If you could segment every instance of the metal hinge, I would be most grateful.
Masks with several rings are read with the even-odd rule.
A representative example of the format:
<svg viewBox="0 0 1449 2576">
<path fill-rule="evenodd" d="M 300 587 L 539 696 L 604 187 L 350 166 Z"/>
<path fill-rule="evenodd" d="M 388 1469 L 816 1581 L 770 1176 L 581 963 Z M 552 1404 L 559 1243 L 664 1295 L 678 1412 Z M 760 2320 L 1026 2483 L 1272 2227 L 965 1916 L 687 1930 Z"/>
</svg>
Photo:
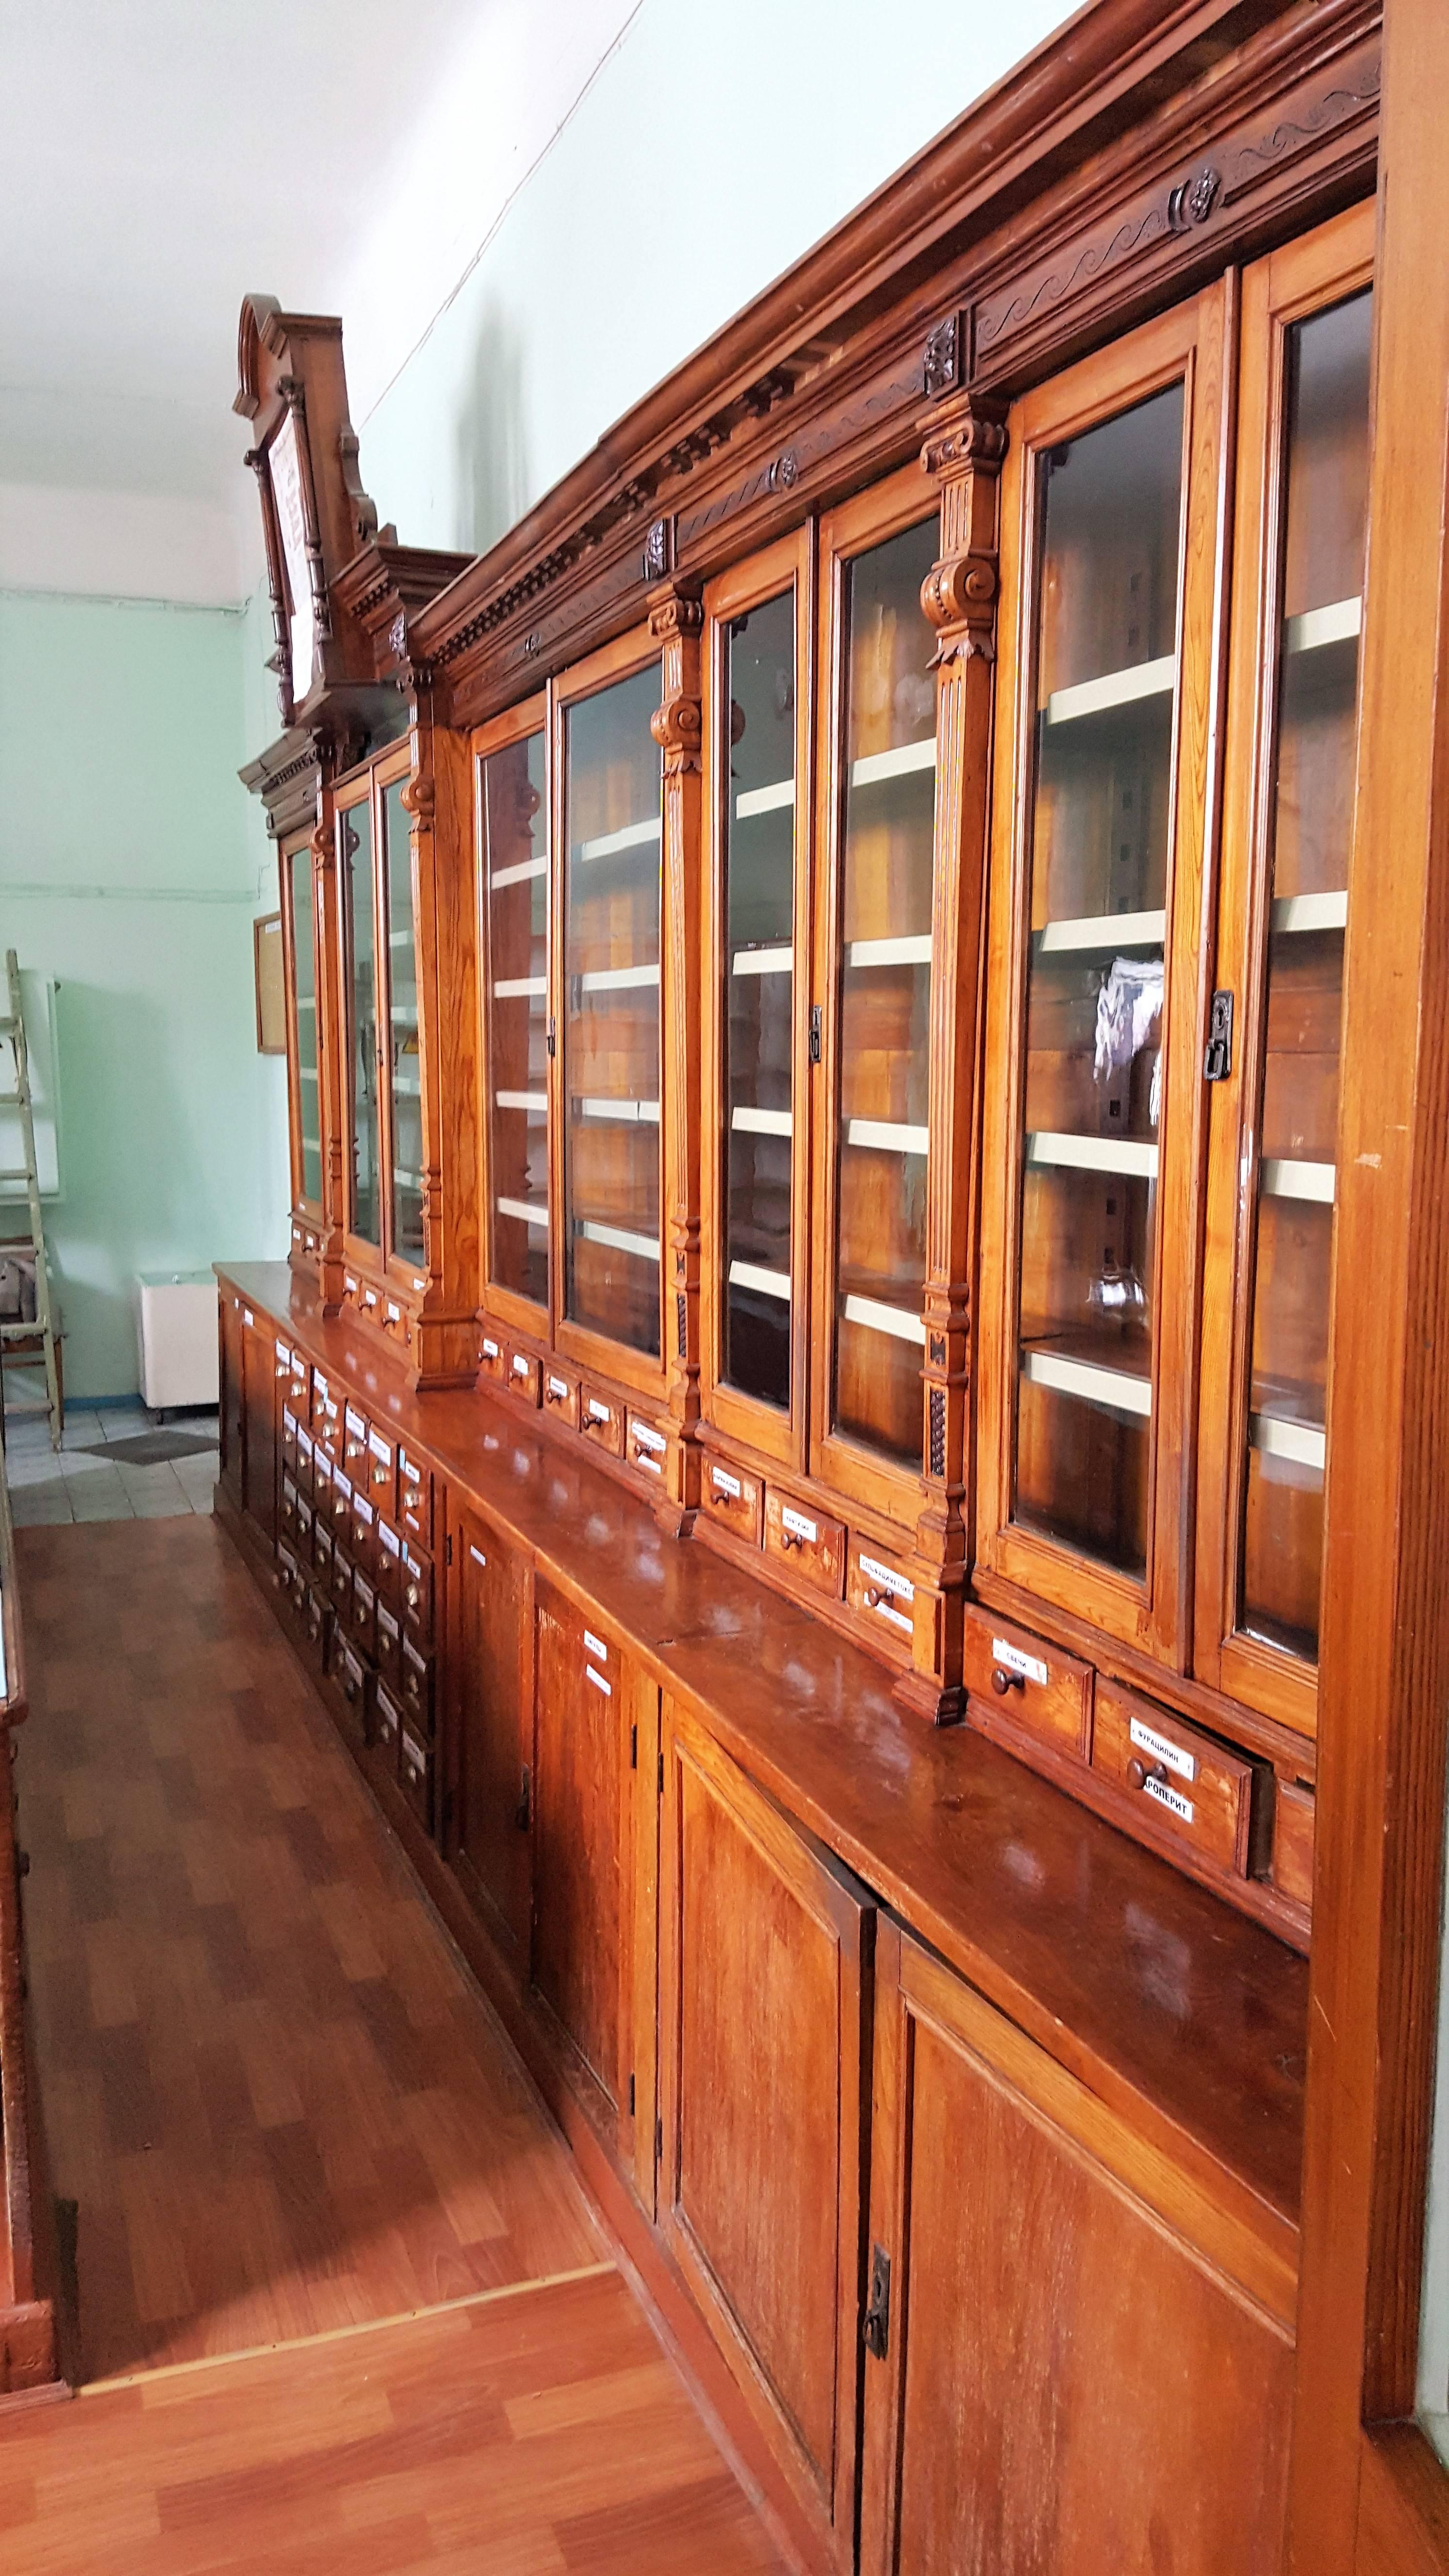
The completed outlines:
<svg viewBox="0 0 1449 2576">
<path fill-rule="evenodd" d="M 809 1061 L 817 1065 L 822 1059 L 822 1006 L 816 1005 L 811 1008 L 809 1027 Z"/>
<path fill-rule="evenodd" d="M 891 2262 L 883 2248 L 878 2243 L 872 2246 L 868 2302 L 862 2325 L 862 2342 L 873 2357 L 882 2361 L 888 2352 Z"/>
<path fill-rule="evenodd" d="M 1232 991 L 1220 990 L 1213 993 L 1211 1004 L 1209 1036 L 1204 1059 L 1204 1079 L 1210 1083 L 1225 1080 L 1231 1072 L 1234 999 Z"/>
</svg>

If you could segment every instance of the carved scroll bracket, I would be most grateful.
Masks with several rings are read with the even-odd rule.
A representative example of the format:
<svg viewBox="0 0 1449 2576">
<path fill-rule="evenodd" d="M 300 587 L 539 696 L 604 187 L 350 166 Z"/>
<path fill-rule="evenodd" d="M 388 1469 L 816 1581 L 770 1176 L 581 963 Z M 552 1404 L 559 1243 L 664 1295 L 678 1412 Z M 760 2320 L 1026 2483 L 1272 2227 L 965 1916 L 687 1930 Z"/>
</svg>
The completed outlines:
<svg viewBox="0 0 1449 2576">
<path fill-rule="evenodd" d="M 979 396 L 965 396 L 932 422 L 922 450 L 923 467 L 941 486 L 941 555 L 926 578 L 921 595 L 923 612 L 939 638 L 933 666 L 940 670 L 956 661 L 994 661 L 998 578 L 996 556 L 996 485 L 1007 444 L 1004 407 Z"/>
<path fill-rule="evenodd" d="M 663 698 L 651 721 L 651 732 L 662 753 L 665 781 L 701 770 L 702 716 L 699 670 L 699 640 L 703 626 L 703 609 L 697 590 L 680 585 L 654 596 L 649 608 L 649 632 L 662 648 Z"/>
</svg>

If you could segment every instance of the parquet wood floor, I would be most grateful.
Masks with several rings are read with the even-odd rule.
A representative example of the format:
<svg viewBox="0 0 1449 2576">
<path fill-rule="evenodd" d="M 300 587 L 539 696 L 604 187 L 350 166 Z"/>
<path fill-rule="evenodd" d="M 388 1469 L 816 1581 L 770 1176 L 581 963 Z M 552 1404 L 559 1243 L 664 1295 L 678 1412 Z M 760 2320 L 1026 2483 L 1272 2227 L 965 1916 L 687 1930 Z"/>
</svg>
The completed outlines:
<svg viewBox="0 0 1449 2576">
<path fill-rule="evenodd" d="M 596 2264 L 605 2252 L 560 2141 L 421 1896 L 229 1542 L 209 1518 L 25 1529 L 16 1535 L 33 1704 L 18 1751 L 22 1839 L 33 1857 L 25 1905 L 38 2073 L 55 2191 L 77 2201 L 81 2358 L 85 2379 L 268 2345 Z"/>
<path fill-rule="evenodd" d="M 263 2569 L 273 2576 L 557 2576 L 783 2576 L 783 2565 L 718 2454 L 617 2271 L 594 2275 L 257 2357 L 154 2375 L 0 2425 L 0 2527 L 6 2576 L 210 2576 Z"/>
</svg>

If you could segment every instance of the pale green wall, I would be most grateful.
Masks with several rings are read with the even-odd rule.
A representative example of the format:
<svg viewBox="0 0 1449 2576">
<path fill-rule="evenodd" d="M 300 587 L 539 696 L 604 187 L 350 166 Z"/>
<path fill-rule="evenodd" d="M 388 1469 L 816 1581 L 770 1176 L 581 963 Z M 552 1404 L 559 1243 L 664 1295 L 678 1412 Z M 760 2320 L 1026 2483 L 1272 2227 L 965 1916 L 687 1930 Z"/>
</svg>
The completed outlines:
<svg viewBox="0 0 1449 2576">
<path fill-rule="evenodd" d="M 285 1068 L 255 1053 L 251 922 L 276 904 L 275 868 L 236 770 L 270 728 L 255 674 L 261 655 L 251 620 L 234 612 L 0 595 L 0 949 L 16 947 L 23 965 L 56 977 L 63 1140 L 62 1202 L 46 1215 L 65 1324 L 68 1396 L 116 1396 L 137 1384 L 130 1283 L 137 1271 L 202 1268 L 217 1258 L 267 1258 L 286 1250 Z"/>
<path fill-rule="evenodd" d="M 363 481 L 407 543 L 482 550 L 492 543 L 630 407 L 1069 16 L 1064 0 L 967 1 L 949 12 L 895 0 L 732 0 L 726 9 L 681 8 L 676 0 L 647 0 L 509 209 L 483 254 L 394 383 L 359 420 Z M 350 315 L 354 336 L 368 323 L 364 277 Z"/>
</svg>

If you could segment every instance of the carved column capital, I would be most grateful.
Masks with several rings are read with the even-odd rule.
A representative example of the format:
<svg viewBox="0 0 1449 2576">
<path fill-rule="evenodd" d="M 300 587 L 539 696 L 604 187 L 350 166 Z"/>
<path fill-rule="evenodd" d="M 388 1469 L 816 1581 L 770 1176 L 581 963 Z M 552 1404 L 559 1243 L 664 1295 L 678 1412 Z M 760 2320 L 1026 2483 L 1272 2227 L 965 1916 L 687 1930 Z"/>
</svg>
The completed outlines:
<svg viewBox="0 0 1449 2576">
<path fill-rule="evenodd" d="M 925 468 L 941 486 L 941 558 L 934 564 L 921 590 L 922 609 L 938 637 L 935 666 L 942 671 L 954 662 L 993 661 L 998 576 L 996 554 L 996 487 L 1007 444 L 1004 406 L 997 401 L 969 393 L 958 398 L 933 420 L 921 454 Z"/>
</svg>

